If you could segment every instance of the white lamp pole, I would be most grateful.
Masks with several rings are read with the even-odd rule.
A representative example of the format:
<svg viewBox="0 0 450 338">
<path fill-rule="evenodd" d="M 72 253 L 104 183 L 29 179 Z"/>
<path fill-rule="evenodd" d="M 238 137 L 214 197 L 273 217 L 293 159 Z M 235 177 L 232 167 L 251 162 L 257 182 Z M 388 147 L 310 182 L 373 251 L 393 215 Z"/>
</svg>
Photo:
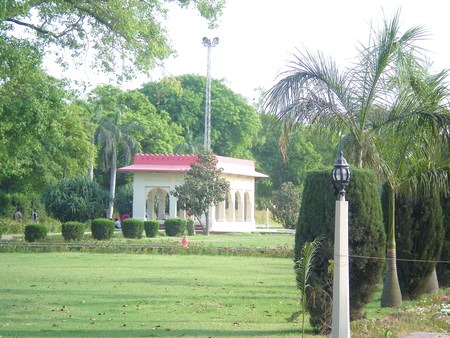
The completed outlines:
<svg viewBox="0 0 450 338">
<path fill-rule="evenodd" d="M 207 68 L 206 89 L 206 93 L 205 116 L 205 125 L 204 148 L 208 151 L 211 147 L 211 47 L 217 46 L 219 42 L 219 38 L 215 37 L 212 41 L 207 37 L 203 37 L 202 42 L 203 46 L 207 47 Z"/>
<path fill-rule="evenodd" d="M 348 228 L 348 203 L 345 199 L 345 190 L 350 178 L 350 170 L 348 164 L 341 151 L 340 157 L 336 162 L 332 174 L 333 179 L 336 186 L 339 190 L 339 198 L 336 202 L 335 219 L 334 265 L 333 284 L 332 330 L 331 338 L 346 338 L 350 337 L 350 313 L 349 290 L 349 283 Z"/>
</svg>

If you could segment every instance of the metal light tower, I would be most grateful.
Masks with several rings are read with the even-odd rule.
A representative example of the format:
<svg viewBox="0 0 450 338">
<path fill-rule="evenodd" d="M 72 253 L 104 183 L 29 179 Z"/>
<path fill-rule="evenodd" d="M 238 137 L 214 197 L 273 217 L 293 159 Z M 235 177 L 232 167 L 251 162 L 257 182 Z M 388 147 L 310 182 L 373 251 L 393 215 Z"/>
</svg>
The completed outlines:
<svg viewBox="0 0 450 338">
<path fill-rule="evenodd" d="M 350 179 L 350 170 L 348 164 L 341 151 L 339 159 L 336 161 L 332 173 L 332 177 L 335 185 L 339 192 L 339 198 L 336 202 L 335 219 L 334 263 L 333 286 L 332 323 L 332 327 L 331 338 L 350 338 L 350 315 L 349 292 L 349 263 L 348 226 L 348 203 L 345 199 L 345 188 L 348 184 Z"/>
<path fill-rule="evenodd" d="M 211 147 L 211 47 L 217 46 L 219 42 L 219 38 L 215 37 L 212 41 L 207 37 L 203 37 L 202 42 L 203 46 L 207 47 L 207 70 L 206 89 L 206 93 L 205 116 L 205 125 L 204 148 L 208 151 Z"/>
</svg>

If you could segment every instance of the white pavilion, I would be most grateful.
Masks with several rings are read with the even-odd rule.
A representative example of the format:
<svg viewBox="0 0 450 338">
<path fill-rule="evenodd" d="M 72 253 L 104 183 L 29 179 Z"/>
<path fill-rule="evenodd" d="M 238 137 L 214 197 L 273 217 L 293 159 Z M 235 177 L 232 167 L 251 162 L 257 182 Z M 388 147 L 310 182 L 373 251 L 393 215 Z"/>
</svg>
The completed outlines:
<svg viewBox="0 0 450 338">
<path fill-rule="evenodd" d="M 142 219 L 156 219 L 162 222 L 166 218 L 186 218 L 186 212 L 177 205 L 177 198 L 170 194 L 178 185 L 182 185 L 184 180 L 183 173 L 189 170 L 192 163 L 198 160 L 198 155 L 146 154 L 136 154 L 132 165 L 118 169 L 120 171 L 126 171 L 133 172 L 134 177 L 133 188 L 133 218 Z M 230 190 L 226 200 L 210 208 L 210 232 L 250 232 L 256 230 L 254 215 L 255 199 L 255 178 L 267 178 L 267 175 L 257 172 L 253 161 L 220 156 L 216 156 L 218 160 L 217 167 L 223 169 L 222 175 L 230 184 Z"/>
</svg>

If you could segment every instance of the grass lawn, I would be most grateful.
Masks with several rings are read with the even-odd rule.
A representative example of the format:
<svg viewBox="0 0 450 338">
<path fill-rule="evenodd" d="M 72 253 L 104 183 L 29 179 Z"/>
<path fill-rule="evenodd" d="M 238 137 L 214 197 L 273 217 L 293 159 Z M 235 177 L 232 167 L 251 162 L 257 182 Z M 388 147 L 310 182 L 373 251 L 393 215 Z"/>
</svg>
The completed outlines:
<svg viewBox="0 0 450 338">
<path fill-rule="evenodd" d="M 301 328 L 297 323 L 288 323 L 285 319 L 298 309 L 298 294 L 296 289 L 291 260 L 278 258 L 201 256 L 105 254 L 71 253 L 1 253 L 0 337 L 19 336 L 134 337 L 138 336 L 155 337 L 173 336 L 196 337 L 288 337 L 299 336 Z"/>
</svg>

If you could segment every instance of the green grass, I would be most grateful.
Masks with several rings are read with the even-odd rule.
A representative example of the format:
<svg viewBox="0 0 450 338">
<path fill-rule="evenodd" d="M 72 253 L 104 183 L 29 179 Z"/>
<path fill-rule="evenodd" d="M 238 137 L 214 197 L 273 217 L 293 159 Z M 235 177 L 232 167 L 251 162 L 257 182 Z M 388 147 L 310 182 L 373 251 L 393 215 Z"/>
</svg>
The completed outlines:
<svg viewBox="0 0 450 338">
<path fill-rule="evenodd" d="M 300 326 L 296 323 L 288 323 L 285 319 L 298 309 L 298 294 L 296 289 L 291 259 L 207 256 L 147 255 L 65 253 L 32 254 L 18 253 L 2 253 L 1 258 L 0 336 L 19 336 L 134 337 L 138 336 L 231 337 L 287 337 L 300 335 Z"/>
</svg>

